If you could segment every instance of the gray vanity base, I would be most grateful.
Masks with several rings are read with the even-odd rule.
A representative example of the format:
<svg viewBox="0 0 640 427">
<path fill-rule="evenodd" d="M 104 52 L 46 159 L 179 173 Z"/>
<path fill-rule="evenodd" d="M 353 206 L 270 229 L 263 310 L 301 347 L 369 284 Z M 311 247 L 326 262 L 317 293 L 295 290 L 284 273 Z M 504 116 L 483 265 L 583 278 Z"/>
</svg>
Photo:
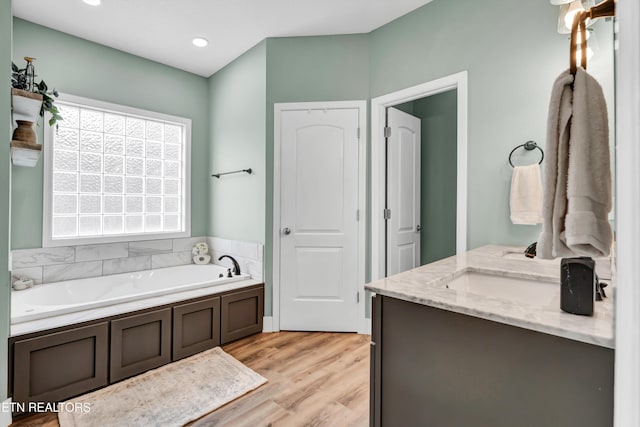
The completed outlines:
<svg viewBox="0 0 640 427">
<path fill-rule="evenodd" d="M 614 350 L 602 347 L 384 296 L 378 295 L 373 299 L 371 369 L 371 426 L 435 426 L 458 427 L 481 426 L 504 427 L 604 427 L 613 425 Z"/>
</svg>

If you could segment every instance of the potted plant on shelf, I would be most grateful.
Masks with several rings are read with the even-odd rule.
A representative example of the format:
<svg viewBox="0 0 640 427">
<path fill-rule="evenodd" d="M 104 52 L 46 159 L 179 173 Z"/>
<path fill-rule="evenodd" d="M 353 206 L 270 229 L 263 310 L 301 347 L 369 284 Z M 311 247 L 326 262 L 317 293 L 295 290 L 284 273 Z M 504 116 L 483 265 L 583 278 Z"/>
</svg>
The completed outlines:
<svg viewBox="0 0 640 427">
<path fill-rule="evenodd" d="M 11 79 L 12 91 L 12 114 L 16 126 L 12 136 L 11 147 L 13 164 L 24 166 L 36 166 L 42 147 L 37 141 L 37 137 L 32 125 L 37 122 L 39 117 L 44 117 L 45 111 L 52 114 L 48 125 L 52 126 L 62 119 L 54 100 L 59 95 L 55 89 L 50 90 L 44 81 L 35 82 L 35 72 L 33 64 L 34 58 L 24 57 L 27 64 L 25 68 L 21 69 L 12 62 L 12 75 Z"/>
</svg>

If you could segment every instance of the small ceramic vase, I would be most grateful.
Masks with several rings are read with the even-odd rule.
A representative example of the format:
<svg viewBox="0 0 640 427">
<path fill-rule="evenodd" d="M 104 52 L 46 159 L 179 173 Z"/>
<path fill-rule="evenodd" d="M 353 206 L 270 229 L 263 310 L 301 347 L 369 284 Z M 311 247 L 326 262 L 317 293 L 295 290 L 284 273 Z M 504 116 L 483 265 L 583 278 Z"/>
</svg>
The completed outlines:
<svg viewBox="0 0 640 427">
<path fill-rule="evenodd" d="M 12 140 L 22 142 L 33 145 L 37 145 L 37 136 L 33 128 L 33 122 L 29 121 L 21 120 L 17 120 L 18 127 L 14 131 L 12 138 Z"/>
</svg>

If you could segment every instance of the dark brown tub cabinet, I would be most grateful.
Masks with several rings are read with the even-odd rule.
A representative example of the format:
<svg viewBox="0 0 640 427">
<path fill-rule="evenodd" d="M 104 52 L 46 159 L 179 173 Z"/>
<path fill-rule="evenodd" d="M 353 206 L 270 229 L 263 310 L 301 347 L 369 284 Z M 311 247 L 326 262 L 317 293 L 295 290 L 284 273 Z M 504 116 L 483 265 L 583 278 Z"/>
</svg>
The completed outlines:
<svg viewBox="0 0 640 427">
<path fill-rule="evenodd" d="M 91 391 L 197 353 L 262 331 L 264 290 L 264 285 L 260 284 L 228 291 L 86 322 L 9 338 L 9 389 L 14 402 L 58 402 Z"/>
<path fill-rule="evenodd" d="M 108 322 L 102 322 L 88 326 L 79 327 L 31 338 L 16 340 L 13 344 L 13 371 L 14 375 L 13 390 L 13 400 L 19 402 L 56 401 L 101 387 L 108 384 Z"/>
<path fill-rule="evenodd" d="M 171 362 L 171 308 L 166 309 L 111 320 L 110 372 L 110 382 L 113 383 Z"/>
<path fill-rule="evenodd" d="M 480 426 L 503 427 L 604 427 L 613 425 L 613 399 L 614 349 L 607 348 L 406 301 L 378 294 L 374 297 L 372 309 L 371 396 L 371 426 L 438 426 L 457 427 Z"/>
<path fill-rule="evenodd" d="M 250 289 L 228 294 L 221 297 L 221 344 L 225 344 L 245 336 L 251 335 L 262 331 L 263 308 L 264 306 L 263 299 L 264 289 Z"/>
<path fill-rule="evenodd" d="M 178 305 L 173 308 L 173 361 L 184 358 L 213 347 L 220 345 L 220 296 L 199 301 Z"/>
</svg>

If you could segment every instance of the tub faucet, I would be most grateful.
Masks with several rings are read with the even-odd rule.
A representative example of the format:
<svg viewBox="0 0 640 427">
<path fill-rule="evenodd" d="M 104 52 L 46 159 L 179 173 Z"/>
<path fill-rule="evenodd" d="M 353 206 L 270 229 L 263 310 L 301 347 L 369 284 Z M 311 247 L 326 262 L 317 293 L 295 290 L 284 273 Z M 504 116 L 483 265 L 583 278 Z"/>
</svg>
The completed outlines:
<svg viewBox="0 0 640 427">
<path fill-rule="evenodd" d="M 217 259 L 220 261 L 224 258 L 228 258 L 232 261 L 233 265 L 233 274 L 235 275 L 239 275 L 242 273 L 241 272 L 239 264 L 232 256 L 228 255 L 223 255 Z"/>
</svg>

